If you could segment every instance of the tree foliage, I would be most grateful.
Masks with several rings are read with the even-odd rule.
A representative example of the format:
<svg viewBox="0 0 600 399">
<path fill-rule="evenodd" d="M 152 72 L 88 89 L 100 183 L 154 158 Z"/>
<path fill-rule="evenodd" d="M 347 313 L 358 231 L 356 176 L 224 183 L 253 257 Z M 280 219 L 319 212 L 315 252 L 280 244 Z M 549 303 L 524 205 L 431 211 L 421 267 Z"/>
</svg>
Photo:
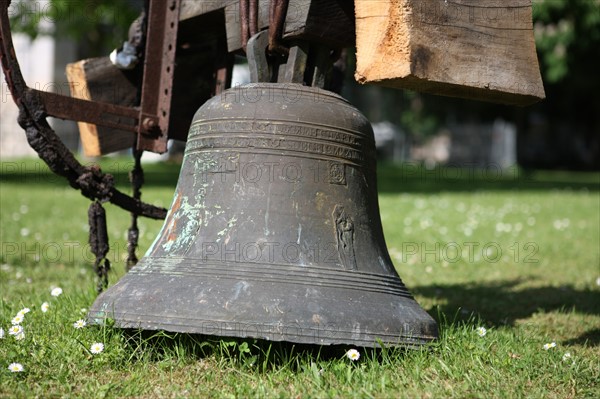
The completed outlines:
<svg viewBox="0 0 600 399">
<path fill-rule="evenodd" d="M 600 128 L 600 121 L 598 113 L 600 102 L 598 94 L 600 90 L 600 80 L 597 75 L 600 70 L 600 0 L 544 0 L 535 2 L 533 8 L 535 37 L 542 74 L 546 89 L 547 98 L 537 109 L 545 114 L 549 120 L 581 126 L 580 128 L 591 132 Z"/>
<path fill-rule="evenodd" d="M 594 52 L 598 51 L 600 44 L 600 0 L 538 0 L 533 3 L 534 33 L 544 79 L 548 84 L 555 84 L 578 76 L 572 76 L 581 69 L 588 70 L 586 64 L 598 65 L 599 56 L 592 57 Z M 600 69 L 595 69 L 596 73 Z"/>
<path fill-rule="evenodd" d="M 9 10 L 12 32 L 22 32 L 33 38 L 39 35 L 53 35 L 59 38 L 68 37 L 78 42 L 85 43 L 99 51 L 111 48 L 119 45 L 126 39 L 129 26 L 139 13 L 140 8 L 140 1 L 124 0 L 50 0 L 46 1 L 32 0 L 12 1 Z"/>
</svg>

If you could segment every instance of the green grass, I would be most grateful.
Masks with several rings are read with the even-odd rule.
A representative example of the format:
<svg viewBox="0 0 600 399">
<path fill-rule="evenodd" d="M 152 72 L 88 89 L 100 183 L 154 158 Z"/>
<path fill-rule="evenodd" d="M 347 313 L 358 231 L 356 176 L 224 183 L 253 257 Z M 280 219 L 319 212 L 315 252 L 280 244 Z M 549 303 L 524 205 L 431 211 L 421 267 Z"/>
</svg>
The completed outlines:
<svg viewBox="0 0 600 399">
<path fill-rule="evenodd" d="M 600 363 L 600 218 L 600 174 L 556 172 L 486 171 L 477 173 L 464 169 L 437 169 L 430 171 L 409 165 L 402 168 L 384 164 L 379 171 L 380 206 L 387 244 L 401 277 L 423 307 L 440 322 L 440 340 L 420 350 L 361 350 L 361 359 L 354 363 L 343 356 L 350 347 L 325 348 L 185 335 L 123 331 L 109 327 L 72 327 L 95 299 L 95 284 L 87 242 L 87 200 L 34 160 L 0 163 L 0 325 L 6 332 L 0 343 L 0 397 L 170 397 L 371 397 L 384 398 L 499 397 L 599 397 Z M 143 195 L 148 202 L 169 206 L 179 165 L 149 165 Z M 129 219 L 124 212 L 107 204 L 113 271 L 110 276 L 111 285 L 124 273 L 125 237 Z M 141 218 L 140 255 L 151 244 L 162 223 Z M 109 158 L 102 166 L 115 174 L 120 187 L 127 191 L 126 177 L 131 163 Z M 12 318 L 24 307 L 32 308 L 22 324 L 26 334 L 22 342 L 7 334 Z M 89 352 L 93 342 L 104 342 L 105 350 L 96 356 Z M 9 373 L 8 364 L 22 362 L 25 372 Z M 50 295 L 52 286 L 61 286 L 64 294 L 56 298 Z M 488 328 L 485 337 L 477 336 L 476 327 Z M 40 311 L 42 302 L 51 304 L 47 313 Z M 556 347 L 544 351 L 543 345 L 555 341 Z"/>
</svg>

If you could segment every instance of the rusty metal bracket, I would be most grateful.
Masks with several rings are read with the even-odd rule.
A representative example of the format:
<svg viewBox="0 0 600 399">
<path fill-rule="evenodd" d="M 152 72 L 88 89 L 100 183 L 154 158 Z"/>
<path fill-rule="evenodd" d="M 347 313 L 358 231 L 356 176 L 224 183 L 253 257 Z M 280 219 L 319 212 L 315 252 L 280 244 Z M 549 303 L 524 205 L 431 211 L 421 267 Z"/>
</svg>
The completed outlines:
<svg viewBox="0 0 600 399">
<path fill-rule="evenodd" d="M 34 93 L 47 115 L 65 119 L 86 122 L 115 129 L 137 133 L 137 150 L 145 150 L 160 153 L 167 151 L 168 127 L 169 122 L 178 25 L 181 0 L 151 0 L 149 7 L 146 44 L 144 59 L 144 68 L 141 95 L 141 103 L 139 108 L 127 107 L 106 103 L 83 100 L 52 93 L 37 91 L 28 87 L 23 79 L 13 79 L 10 71 L 18 69 L 18 65 L 12 44 L 9 22 L 7 15 L 2 22 L 2 50 L 4 54 L 3 66 L 8 85 L 17 104 L 26 91 Z M 8 14 L 9 0 L 0 1 L 1 13 Z"/>
<path fill-rule="evenodd" d="M 288 48 L 281 43 L 282 39 L 286 15 L 288 10 L 289 0 L 270 0 L 269 17 L 269 44 L 268 49 L 271 54 L 277 54 L 286 56 L 288 52 Z"/>
<path fill-rule="evenodd" d="M 79 189 L 84 196 L 93 200 L 108 201 L 124 209 L 149 218 L 164 219 L 166 215 L 166 209 L 153 206 L 124 194 L 114 187 L 112 175 L 101 173 L 99 167 L 87 167 L 80 164 L 62 142 L 45 119 L 53 112 L 59 115 L 75 115 L 82 118 L 77 112 L 82 112 L 79 106 L 88 111 L 88 116 L 81 120 L 110 126 L 113 122 L 103 120 L 104 115 L 111 114 L 134 118 L 137 114 L 136 109 L 129 109 L 108 104 L 102 105 L 90 101 L 80 100 L 30 89 L 23 78 L 14 50 L 8 14 L 9 0 L 0 0 L 0 62 L 9 88 L 15 102 L 19 108 L 19 123 L 25 131 L 29 144 L 48 165 L 53 172 L 66 178 L 72 187 Z M 68 111 L 68 106 L 75 107 Z"/>
<path fill-rule="evenodd" d="M 46 114 L 63 119 L 69 119 L 73 118 L 73 111 L 77 111 L 77 121 L 95 124 L 126 131 L 136 132 L 139 113 L 136 109 L 107 103 L 89 101 L 47 92 L 26 88 L 38 96 L 43 104 Z M 114 122 L 110 117 L 113 116 L 119 117 L 119 122 Z"/>
<path fill-rule="evenodd" d="M 170 113 L 173 78 L 180 5 L 180 0 L 152 0 L 149 7 L 146 46 L 144 57 L 144 70 L 141 99 L 140 122 L 138 126 L 138 132 L 137 149 L 161 153 L 167 151 L 168 128 Z"/>
</svg>

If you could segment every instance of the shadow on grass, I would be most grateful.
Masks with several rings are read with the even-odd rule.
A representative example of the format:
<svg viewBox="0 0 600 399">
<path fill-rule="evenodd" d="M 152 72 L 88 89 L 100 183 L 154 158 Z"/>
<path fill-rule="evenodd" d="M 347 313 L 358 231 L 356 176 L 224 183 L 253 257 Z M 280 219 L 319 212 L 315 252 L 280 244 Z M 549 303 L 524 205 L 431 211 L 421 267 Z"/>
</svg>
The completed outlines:
<svg viewBox="0 0 600 399">
<path fill-rule="evenodd" d="M 524 171 L 518 168 L 504 169 L 492 168 L 438 167 L 430 170 L 415 164 L 379 164 L 378 169 L 378 193 L 422 193 L 515 190 L 538 191 L 551 190 L 600 191 L 600 174 L 593 172 L 535 171 Z M 29 160 L 0 163 L 0 182 L 62 186 L 67 187 L 68 185 L 65 179 L 50 172 L 46 165 L 40 160 Z M 143 164 L 146 186 L 174 188 L 178 180 L 181 164 L 174 162 Z M 129 172 L 133 166 L 133 160 L 125 158 L 104 158 L 99 164 L 104 172 L 112 174 L 118 186 L 125 187 L 129 185 Z M 276 178 L 281 171 L 271 164 L 263 166 L 258 162 L 255 166 L 263 168 L 262 175 Z M 227 176 L 229 182 L 242 177 L 232 174 Z M 314 170 L 301 175 L 314 177 Z"/>
<path fill-rule="evenodd" d="M 600 346 L 600 328 L 597 328 L 586 332 L 580 336 L 576 338 L 567 340 L 562 343 L 568 345 L 581 345 L 596 346 Z"/>
<path fill-rule="evenodd" d="M 437 167 L 430 170 L 418 165 L 407 164 L 399 165 L 381 164 L 378 168 L 378 192 L 383 193 L 426 193 L 449 192 L 498 191 L 510 191 L 514 190 L 533 191 L 555 190 L 600 191 L 600 174 L 594 172 L 590 173 L 557 171 L 527 171 L 517 168 L 504 169 L 490 168 Z"/>
<path fill-rule="evenodd" d="M 485 284 L 480 283 L 421 286 L 412 287 L 411 291 L 417 295 L 433 299 L 440 300 L 446 304 L 439 306 L 439 313 L 450 320 L 456 317 L 460 320 L 469 320 L 475 316 L 488 323 L 498 326 L 506 325 L 513 326 L 516 320 L 527 318 L 540 311 L 549 312 L 553 311 L 574 312 L 581 314 L 600 315 L 600 291 L 594 290 L 579 290 L 569 286 L 553 287 L 536 287 L 519 289 L 515 288 L 526 280 L 516 279 L 502 282 Z M 586 342 L 592 345 L 600 345 L 600 328 L 589 332 L 568 342 L 582 344 Z M 439 316 L 432 315 L 440 322 Z"/>
<path fill-rule="evenodd" d="M 255 369 L 263 372 L 286 368 L 294 372 L 300 371 L 305 365 L 304 359 L 311 359 L 311 368 L 322 362 L 327 362 L 339 359 L 345 359 L 348 349 L 357 347 L 350 345 L 332 345 L 326 346 L 315 344 L 300 344 L 284 341 L 270 341 L 262 339 L 210 336 L 198 334 L 158 332 L 126 329 L 122 330 L 133 358 L 139 361 L 146 359 L 152 361 L 159 361 L 174 357 L 185 355 L 197 359 L 203 359 L 211 357 L 233 363 L 244 368 Z M 409 350 L 403 347 L 374 348 L 359 348 L 365 357 L 381 362 L 390 360 L 392 356 L 401 356 Z"/>
</svg>

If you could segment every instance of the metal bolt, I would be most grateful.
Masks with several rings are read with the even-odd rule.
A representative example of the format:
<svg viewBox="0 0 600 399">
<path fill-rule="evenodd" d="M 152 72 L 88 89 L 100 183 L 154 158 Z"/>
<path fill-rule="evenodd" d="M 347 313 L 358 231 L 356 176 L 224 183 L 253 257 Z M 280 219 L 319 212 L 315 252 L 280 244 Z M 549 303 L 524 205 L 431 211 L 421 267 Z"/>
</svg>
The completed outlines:
<svg viewBox="0 0 600 399">
<path fill-rule="evenodd" d="M 142 124 L 144 130 L 149 131 L 153 130 L 157 125 L 154 119 L 146 117 L 143 121 Z"/>
</svg>

